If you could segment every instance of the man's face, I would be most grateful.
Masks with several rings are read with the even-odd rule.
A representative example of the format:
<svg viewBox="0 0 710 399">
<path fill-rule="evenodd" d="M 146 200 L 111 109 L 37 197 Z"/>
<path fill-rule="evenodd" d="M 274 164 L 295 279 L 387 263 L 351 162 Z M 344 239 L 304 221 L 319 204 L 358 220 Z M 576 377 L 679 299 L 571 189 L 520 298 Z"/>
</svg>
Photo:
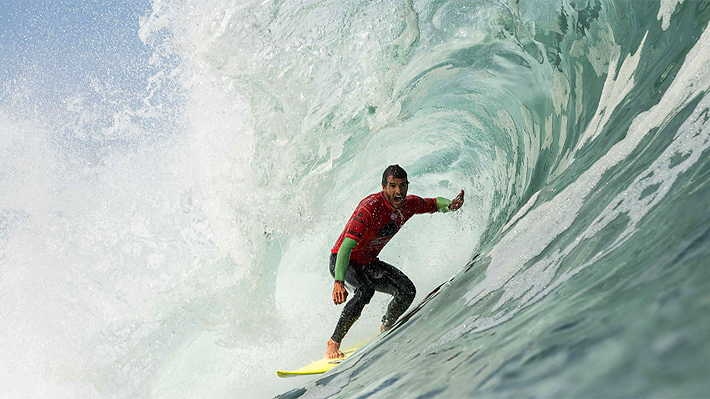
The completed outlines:
<svg viewBox="0 0 710 399">
<path fill-rule="evenodd" d="M 391 175 L 387 177 L 387 184 L 383 188 L 383 192 L 385 199 L 389 202 L 391 206 L 397 209 L 401 208 L 404 205 L 408 187 L 408 183 L 405 179 L 395 178 Z"/>
</svg>

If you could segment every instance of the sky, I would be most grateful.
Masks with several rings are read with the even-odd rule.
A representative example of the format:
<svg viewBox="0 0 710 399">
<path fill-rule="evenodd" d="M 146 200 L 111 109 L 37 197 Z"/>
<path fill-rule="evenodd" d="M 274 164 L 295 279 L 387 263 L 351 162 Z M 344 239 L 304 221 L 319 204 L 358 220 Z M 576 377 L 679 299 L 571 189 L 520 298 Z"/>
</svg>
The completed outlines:
<svg viewBox="0 0 710 399">
<path fill-rule="evenodd" d="M 123 85 L 140 84 L 149 72 L 145 70 L 150 51 L 140 40 L 138 36 L 140 17 L 150 14 L 151 6 L 148 0 L 127 0 L 119 1 L 97 0 L 53 0 L 39 1 L 17 0 L 0 0 L 0 96 L 27 86 L 35 91 L 33 97 L 61 97 L 78 85 L 91 79 L 120 81 Z"/>
</svg>

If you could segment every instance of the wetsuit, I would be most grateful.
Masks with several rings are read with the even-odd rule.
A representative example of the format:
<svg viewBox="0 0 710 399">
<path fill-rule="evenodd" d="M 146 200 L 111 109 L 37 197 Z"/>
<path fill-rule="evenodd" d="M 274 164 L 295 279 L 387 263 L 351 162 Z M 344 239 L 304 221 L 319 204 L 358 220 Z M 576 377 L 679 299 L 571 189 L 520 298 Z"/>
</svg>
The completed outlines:
<svg viewBox="0 0 710 399">
<path fill-rule="evenodd" d="M 335 342 L 339 343 L 360 315 L 365 305 L 369 303 L 376 290 L 393 296 L 386 312 L 382 319 L 382 324 L 389 329 L 409 306 L 416 295 L 415 285 L 402 271 L 376 258 L 383 248 L 399 230 L 405 222 L 415 214 L 441 212 L 447 211 L 451 201 L 443 198 L 423 198 L 413 195 L 408 195 L 403 206 L 399 209 L 393 208 L 380 192 L 367 197 L 360 202 L 331 251 L 330 270 L 336 281 L 344 281 L 354 289 L 353 297 L 346 303 L 331 339 Z"/>
</svg>

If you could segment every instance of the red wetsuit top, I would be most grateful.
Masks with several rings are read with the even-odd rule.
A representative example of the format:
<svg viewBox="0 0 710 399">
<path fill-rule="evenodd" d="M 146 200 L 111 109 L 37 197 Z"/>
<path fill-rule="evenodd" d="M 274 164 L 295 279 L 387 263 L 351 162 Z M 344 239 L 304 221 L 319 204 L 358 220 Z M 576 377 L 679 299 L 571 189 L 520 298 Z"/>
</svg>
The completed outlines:
<svg viewBox="0 0 710 399">
<path fill-rule="evenodd" d="M 404 223 L 414 215 L 424 213 L 433 213 L 437 211 L 436 198 L 423 198 L 413 195 L 408 195 L 405 199 L 405 204 L 399 209 L 394 209 L 384 197 L 383 193 L 379 192 L 368 196 L 359 203 L 331 251 L 333 253 L 337 253 L 345 237 L 350 238 L 358 242 L 350 256 L 350 260 L 358 264 L 367 264 L 375 261 L 378 255 L 383 248 L 399 230 Z"/>
</svg>

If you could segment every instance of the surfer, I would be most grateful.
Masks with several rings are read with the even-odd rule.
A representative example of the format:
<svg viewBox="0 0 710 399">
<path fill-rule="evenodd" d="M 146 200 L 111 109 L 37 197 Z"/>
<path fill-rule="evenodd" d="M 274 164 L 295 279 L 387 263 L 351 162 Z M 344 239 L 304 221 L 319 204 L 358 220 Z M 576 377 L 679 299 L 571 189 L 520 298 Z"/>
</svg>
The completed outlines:
<svg viewBox="0 0 710 399">
<path fill-rule="evenodd" d="M 408 183 L 406 171 L 398 165 L 390 165 L 385 170 L 382 177 L 382 191 L 368 196 L 359 203 L 331 251 L 330 264 L 330 272 L 335 280 L 332 295 L 333 302 L 338 305 L 346 301 L 348 294 L 344 282 L 354 289 L 354 294 L 344 307 L 334 332 L 327 344 L 326 358 L 344 357 L 339 348 L 343 338 L 354 323 L 360 316 L 364 306 L 368 304 L 376 291 L 394 296 L 382 320 L 381 332 L 389 329 L 410 305 L 416 294 L 415 286 L 409 278 L 397 268 L 382 261 L 377 257 L 381 250 L 399 230 L 404 223 L 415 214 L 454 211 L 460 208 L 464 201 L 464 193 L 463 189 L 453 200 L 442 198 L 423 198 L 413 195 L 407 196 Z"/>
</svg>

